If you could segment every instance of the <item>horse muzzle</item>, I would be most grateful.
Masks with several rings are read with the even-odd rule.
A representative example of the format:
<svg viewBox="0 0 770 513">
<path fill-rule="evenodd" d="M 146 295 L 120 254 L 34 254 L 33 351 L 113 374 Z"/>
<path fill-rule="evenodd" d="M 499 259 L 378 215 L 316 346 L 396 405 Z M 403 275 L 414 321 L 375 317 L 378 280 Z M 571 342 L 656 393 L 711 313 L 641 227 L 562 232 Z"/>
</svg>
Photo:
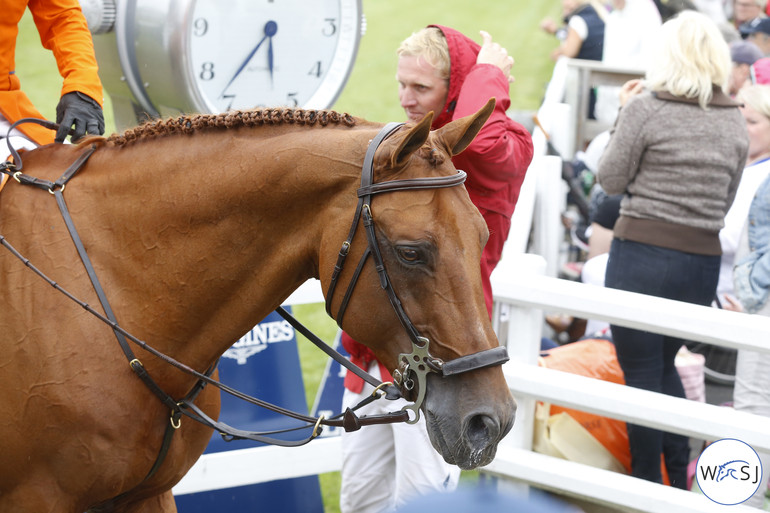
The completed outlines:
<svg viewBox="0 0 770 513">
<path fill-rule="evenodd" d="M 457 465 L 465 471 L 489 464 L 495 456 L 498 443 L 508 434 L 514 424 L 516 404 L 507 387 L 498 393 L 480 385 L 486 381 L 483 376 L 470 380 L 458 376 L 450 378 L 431 376 L 428 381 L 429 388 L 423 410 L 425 414 L 428 433 L 432 444 L 448 463 Z M 488 371 L 501 373 L 499 368 Z"/>
</svg>

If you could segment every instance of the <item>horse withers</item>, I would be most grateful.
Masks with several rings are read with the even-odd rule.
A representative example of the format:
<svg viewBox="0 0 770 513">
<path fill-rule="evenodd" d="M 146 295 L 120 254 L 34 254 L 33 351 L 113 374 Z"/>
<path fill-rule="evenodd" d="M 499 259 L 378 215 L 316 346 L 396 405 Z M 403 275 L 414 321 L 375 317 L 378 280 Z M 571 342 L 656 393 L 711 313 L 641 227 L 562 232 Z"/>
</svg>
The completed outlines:
<svg viewBox="0 0 770 513">
<path fill-rule="evenodd" d="M 172 119 L 147 124 L 106 139 L 92 138 L 78 145 L 52 145 L 22 154 L 24 174 L 54 182 L 88 147 L 96 150 L 56 198 L 63 197 L 119 326 L 165 354 L 203 373 L 228 347 L 308 279 L 318 277 L 327 296 L 339 255 L 357 209 L 362 166 L 369 143 L 383 126 L 332 112 L 271 109 Z M 161 465 L 152 472 L 169 423 L 169 409 L 136 375 L 107 324 L 58 291 L 4 248 L 0 250 L 0 511 L 66 513 L 89 511 L 164 513 L 176 511 L 171 490 L 203 452 L 212 434 L 209 428 L 183 417 Z M 462 186 L 399 188 L 375 196 L 366 209 L 370 219 L 353 231 L 348 256 L 356 263 L 369 248 L 366 230 L 375 238 L 382 265 L 344 266 L 336 278 L 340 285 L 328 300 L 334 314 L 346 300 L 343 329 L 371 348 L 383 363 L 396 370 L 400 355 L 412 353 L 414 341 L 383 288 L 383 271 L 413 329 L 430 342 L 431 357 L 448 362 L 498 346 L 483 300 L 479 261 L 488 230 Z M 490 463 L 500 440 L 512 427 L 515 405 L 498 364 L 448 376 L 429 373 L 422 406 L 433 445 L 447 461 L 466 469 Z M 10 182 L 0 195 L 0 235 L 41 272 L 84 303 L 99 305 L 99 300 L 51 192 Z M 398 129 L 382 142 L 373 157 L 373 183 L 455 176 L 450 157 L 467 147 L 493 109 L 491 102 L 479 112 L 430 132 L 431 117 Z M 136 361 L 170 397 L 183 398 L 198 380 L 137 346 Z M 219 391 L 205 386 L 194 403 L 213 418 L 219 413 Z"/>
</svg>

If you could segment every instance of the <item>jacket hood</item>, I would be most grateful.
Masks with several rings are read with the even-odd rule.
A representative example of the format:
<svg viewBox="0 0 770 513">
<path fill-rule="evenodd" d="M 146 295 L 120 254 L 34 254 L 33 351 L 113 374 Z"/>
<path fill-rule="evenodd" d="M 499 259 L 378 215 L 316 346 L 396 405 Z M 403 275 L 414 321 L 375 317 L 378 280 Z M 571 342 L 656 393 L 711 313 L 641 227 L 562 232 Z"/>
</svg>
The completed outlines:
<svg viewBox="0 0 770 513">
<path fill-rule="evenodd" d="M 435 27 L 442 31 L 447 41 L 450 59 L 450 75 L 447 100 L 442 111 L 433 121 L 432 128 L 437 129 L 451 121 L 458 98 L 465 78 L 476 63 L 477 56 L 481 48 L 479 44 L 456 30 L 448 27 L 437 25 L 429 25 L 429 27 Z"/>
</svg>

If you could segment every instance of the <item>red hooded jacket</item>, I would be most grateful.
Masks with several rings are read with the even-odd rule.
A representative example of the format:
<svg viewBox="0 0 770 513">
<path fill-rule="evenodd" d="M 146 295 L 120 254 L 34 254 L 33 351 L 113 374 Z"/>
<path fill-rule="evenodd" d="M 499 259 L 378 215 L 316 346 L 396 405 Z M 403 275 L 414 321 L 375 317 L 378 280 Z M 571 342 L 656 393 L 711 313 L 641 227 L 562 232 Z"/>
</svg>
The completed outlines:
<svg viewBox="0 0 770 513">
<path fill-rule="evenodd" d="M 454 165 L 468 174 L 465 184 L 471 200 L 484 217 L 490 232 L 490 237 L 483 251 L 481 267 L 485 301 L 491 316 L 492 294 L 489 276 L 500 259 L 510 226 L 510 222 L 525 175 L 533 156 L 533 146 L 531 136 L 523 126 L 509 118 L 506 113 L 510 105 L 508 77 L 496 65 L 475 63 L 481 46 L 458 31 L 444 26 L 430 25 L 441 29 L 447 41 L 450 57 L 450 77 L 446 105 L 432 123 L 432 129 L 438 129 L 453 120 L 476 113 L 493 96 L 497 101 L 490 117 L 472 143 L 460 154 L 451 158 Z M 371 362 L 376 360 L 372 352 L 343 332 L 341 340 L 353 363 L 366 370 Z M 352 373 L 346 373 L 345 387 L 359 394 L 363 387 L 363 380 Z M 382 381 L 392 379 L 388 370 L 380 363 Z"/>
</svg>

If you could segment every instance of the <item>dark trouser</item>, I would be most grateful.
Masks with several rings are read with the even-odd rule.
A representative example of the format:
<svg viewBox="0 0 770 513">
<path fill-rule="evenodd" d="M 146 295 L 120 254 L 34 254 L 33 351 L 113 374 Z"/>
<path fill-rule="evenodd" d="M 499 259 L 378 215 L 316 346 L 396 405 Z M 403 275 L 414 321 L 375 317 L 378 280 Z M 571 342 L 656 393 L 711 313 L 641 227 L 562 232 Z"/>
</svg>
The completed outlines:
<svg viewBox="0 0 770 513">
<path fill-rule="evenodd" d="M 614 239 L 612 244 L 604 282 L 607 287 L 708 306 L 714 297 L 719 274 L 721 256 L 697 255 L 626 240 Z M 684 389 L 674 364 L 675 356 L 684 341 L 678 338 L 612 325 L 612 333 L 620 365 L 624 373 L 626 384 L 633 387 L 684 398 Z M 632 476 L 661 483 L 661 454 L 663 454 L 667 472 L 672 485 L 679 488 L 686 488 L 689 457 L 689 443 L 687 437 L 628 423 L 629 440 L 632 462 Z"/>
</svg>

